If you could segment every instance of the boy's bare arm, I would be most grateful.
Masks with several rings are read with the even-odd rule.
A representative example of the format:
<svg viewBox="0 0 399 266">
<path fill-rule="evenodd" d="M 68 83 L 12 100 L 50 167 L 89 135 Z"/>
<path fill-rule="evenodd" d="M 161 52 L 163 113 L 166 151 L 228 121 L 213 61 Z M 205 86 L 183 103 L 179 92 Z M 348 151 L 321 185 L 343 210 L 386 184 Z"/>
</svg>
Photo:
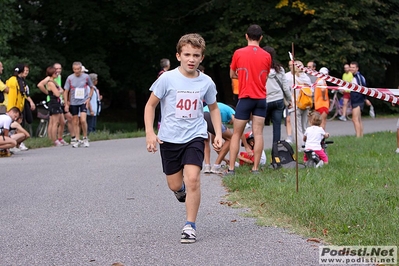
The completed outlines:
<svg viewBox="0 0 399 266">
<path fill-rule="evenodd" d="M 211 117 L 212 122 L 215 132 L 216 135 L 213 144 L 213 146 L 215 150 L 220 150 L 223 144 L 222 133 L 222 125 L 220 111 L 218 107 L 216 100 L 214 103 L 208 105 Z"/>
<path fill-rule="evenodd" d="M 154 131 L 153 125 L 155 117 L 155 109 L 157 105 L 158 105 L 160 100 L 155 96 L 153 92 L 152 92 L 149 98 L 145 107 L 144 114 L 144 120 L 146 137 L 147 151 L 149 152 L 153 152 L 153 153 L 157 151 L 157 143 L 161 143 L 163 142 L 159 140 Z"/>
</svg>

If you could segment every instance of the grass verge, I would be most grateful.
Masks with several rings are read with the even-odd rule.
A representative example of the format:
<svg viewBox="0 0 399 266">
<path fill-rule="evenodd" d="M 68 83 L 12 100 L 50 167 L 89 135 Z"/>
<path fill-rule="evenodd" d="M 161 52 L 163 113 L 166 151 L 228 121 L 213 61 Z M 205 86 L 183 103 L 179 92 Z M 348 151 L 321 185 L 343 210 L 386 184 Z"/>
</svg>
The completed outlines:
<svg viewBox="0 0 399 266">
<path fill-rule="evenodd" d="M 299 169 L 299 192 L 296 192 L 296 169 L 283 169 L 275 170 L 266 168 L 258 175 L 252 175 L 246 167 L 238 168 L 235 176 L 226 177 L 223 181 L 229 190 L 228 200 L 233 202 L 233 206 L 243 206 L 251 209 L 250 216 L 255 217 L 260 225 L 285 227 L 294 232 L 309 237 L 321 238 L 323 242 L 339 245 L 399 245 L 399 192 L 398 163 L 399 155 L 394 153 L 396 145 L 396 132 L 380 132 L 366 135 L 359 139 L 351 136 L 343 137 L 334 137 L 334 144 L 328 146 L 329 164 L 321 168 Z"/>
</svg>

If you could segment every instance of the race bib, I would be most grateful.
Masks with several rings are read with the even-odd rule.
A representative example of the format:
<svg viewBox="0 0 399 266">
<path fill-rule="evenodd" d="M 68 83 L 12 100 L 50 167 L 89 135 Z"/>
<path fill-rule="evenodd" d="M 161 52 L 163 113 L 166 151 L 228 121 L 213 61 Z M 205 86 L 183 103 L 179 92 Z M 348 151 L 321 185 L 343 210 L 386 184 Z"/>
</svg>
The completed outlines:
<svg viewBox="0 0 399 266">
<path fill-rule="evenodd" d="M 86 88 L 76 88 L 75 91 L 74 98 L 77 99 L 84 99 L 85 89 Z"/>
<path fill-rule="evenodd" d="M 176 110 L 175 114 L 176 118 L 181 118 L 186 119 L 197 118 L 198 116 L 200 105 L 200 92 L 198 91 L 177 91 L 176 96 Z"/>
</svg>

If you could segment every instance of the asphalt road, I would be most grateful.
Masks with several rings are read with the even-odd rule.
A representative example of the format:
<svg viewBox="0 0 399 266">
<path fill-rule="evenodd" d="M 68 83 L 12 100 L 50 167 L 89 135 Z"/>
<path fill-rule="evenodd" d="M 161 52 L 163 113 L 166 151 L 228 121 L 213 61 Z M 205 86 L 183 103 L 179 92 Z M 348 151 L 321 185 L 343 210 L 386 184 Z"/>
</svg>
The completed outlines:
<svg viewBox="0 0 399 266">
<path fill-rule="evenodd" d="M 10 158 L 0 158 L 0 168 L 2 172 L 0 179 L 0 265 L 111 265 L 116 262 L 122 262 L 125 266 L 138 265 L 318 265 L 318 248 L 316 243 L 308 242 L 304 238 L 280 228 L 256 226 L 254 219 L 244 217 L 245 209 L 235 209 L 224 204 L 226 192 L 218 175 L 202 175 L 202 200 L 197 223 L 198 240 L 195 244 L 183 245 L 179 243 L 181 229 L 185 221 L 185 205 L 178 202 L 172 192 L 168 190 L 162 170 L 159 153 L 151 154 L 146 151 L 144 138 L 128 139 L 92 142 L 91 147 L 74 149 L 70 147 L 36 149 L 18 153 Z M 396 130 L 396 119 L 369 119 L 365 121 L 365 132 Z M 336 121 L 326 125 L 331 135 L 354 134 L 352 123 Z M 271 148 L 271 127 L 265 127 L 265 148 Z"/>
</svg>

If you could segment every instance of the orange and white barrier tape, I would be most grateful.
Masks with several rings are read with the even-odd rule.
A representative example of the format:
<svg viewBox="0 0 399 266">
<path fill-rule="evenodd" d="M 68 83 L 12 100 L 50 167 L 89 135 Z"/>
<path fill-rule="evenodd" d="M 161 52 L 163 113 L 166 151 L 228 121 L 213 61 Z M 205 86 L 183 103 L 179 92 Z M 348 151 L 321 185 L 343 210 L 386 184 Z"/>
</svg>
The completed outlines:
<svg viewBox="0 0 399 266">
<path fill-rule="evenodd" d="M 390 95 L 399 96 L 399 89 L 378 88 L 377 88 L 368 88 L 371 90 L 376 90 L 380 92 L 385 93 Z M 312 88 L 324 88 L 332 90 L 348 90 L 348 88 L 347 87 L 333 86 L 320 86 L 316 84 L 314 84 L 310 87 Z M 310 86 L 303 85 L 299 85 L 295 84 L 292 87 L 292 88 L 297 89 L 308 87 Z"/>
<path fill-rule="evenodd" d="M 336 78 L 307 68 L 294 62 L 293 62 L 296 67 L 309 74 L 325 80 L 331 83 L 338 85 L 339 87 L 343 87 L 350 90 L 375 98 L 396 104 L 399 102 L 399 98 L 391 94 L 374 89 L 369 88 L 359 85 L 353 83 L 347 82 L 341 79 Z M 289 52 L 291 60 L 293 60 L 292 54 L 290 53 Z"/>
</svg>

